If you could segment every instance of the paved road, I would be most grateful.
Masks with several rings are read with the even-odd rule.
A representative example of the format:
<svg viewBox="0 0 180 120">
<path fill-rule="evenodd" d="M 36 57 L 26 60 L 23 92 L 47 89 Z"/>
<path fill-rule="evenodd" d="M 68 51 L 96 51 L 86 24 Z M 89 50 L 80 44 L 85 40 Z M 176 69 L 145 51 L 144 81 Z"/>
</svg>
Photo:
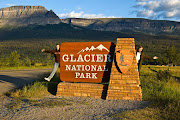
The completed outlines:
<svg viewBox="0 0 180 120">
<path fill-rule="evenodd" d="M 46 68 L 48 69 L 31 69 L 15 70 L 0 70 L 0 95 L 2 95 L 4 93 L 9 91 L 10 90 L 17 88 L 23 87 L 23 86 L 32 82 L 35 81 L 38 76 L 45 73 L 50 72 L 51 72 L 52 69 Z"/>
</svg>

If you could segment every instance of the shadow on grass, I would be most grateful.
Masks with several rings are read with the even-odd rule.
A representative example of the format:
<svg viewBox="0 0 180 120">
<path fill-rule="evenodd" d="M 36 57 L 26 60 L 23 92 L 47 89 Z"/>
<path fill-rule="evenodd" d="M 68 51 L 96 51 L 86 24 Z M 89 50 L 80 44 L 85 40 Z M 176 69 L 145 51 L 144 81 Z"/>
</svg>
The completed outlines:
<svg viewBox="0 0 180 120">
<path fill-rule="evenodd" d="M 180 83 L 180 77 L 172 76 L 173 79 L 179 83 Z"/>
<path fill-rule="evenodd" d="M 60 80 L 60 76 L 59 73 L 56 73 L 56 74 L 53 79 L 49 82 L 47 84 L 49 94 L 50 92 L 52 95 L 56 95 L 57 89 L 58 84 L 63 81 Z"/>
<path fill-rule="evenodd" d="M 148 67 L 151 71 L 156 73 L 159 72 L 155 70 L 150 68 L 151 67 Z"/>
<path fill-rule="evenodd" d="M 48 92 L 52 94 L 52 95 L 56 95 L 57 89 L 57 87 L 58 83 L 50 82 L 49 82 L 47 86 L 48 88 Z"/>
<path fill-rule="evenodd" d="M 172 76 L 172 78 L 176 81 L 180 83 L 180 77 Z M 148 67 L 152 72 L 157 73 L 159 72 L 155 70 L 149 67 Z"/>
</svg>

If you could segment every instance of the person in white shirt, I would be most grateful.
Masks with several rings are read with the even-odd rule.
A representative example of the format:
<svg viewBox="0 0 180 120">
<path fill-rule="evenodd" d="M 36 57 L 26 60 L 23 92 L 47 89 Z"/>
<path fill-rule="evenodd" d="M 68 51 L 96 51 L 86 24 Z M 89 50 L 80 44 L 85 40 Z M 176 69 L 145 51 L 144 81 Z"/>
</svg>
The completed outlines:
<svg viewBox="0 0 180 120">
<path fill-rule="evenodd" d="M 136 58 L 138 66 L 139 75 L 140 77 L 140 70 L 142 66 L 143 59 L 150 59 L 148 60 L 154 59 L 158 59 L 158 57 L 157 56 L 151 57 L 143 54 L 143 46 L 139 46 L 136 52 Z"/>
</svg>

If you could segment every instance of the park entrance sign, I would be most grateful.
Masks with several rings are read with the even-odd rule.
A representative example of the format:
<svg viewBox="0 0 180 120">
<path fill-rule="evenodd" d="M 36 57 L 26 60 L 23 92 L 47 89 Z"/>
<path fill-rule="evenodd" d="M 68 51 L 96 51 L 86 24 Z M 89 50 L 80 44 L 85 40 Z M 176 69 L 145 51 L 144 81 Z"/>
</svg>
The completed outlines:
<svg viewBox="0 0 180 120">
<path fill-rule="evenodd" d="M 139 76 L 138 68 L 136 58 L 135 42 L 134 38 L 117 38 L 116 46 L 111 42 L 80 42 L 62 43 L 60 51 L 61 51 L 60 56 L 60 79 L 66 82 L 60 82 L 57 87 L 57 91 L 56 96 L 65 96 L 88 97 L 96 98 L 111 99 L 135 100 L 142 100 L 142 95 L 140 83 Z"/>
<path fill-rule="evenodd" d="M 61 45 L 60 52 L 61 50 L 60 59 L 60 64 L 61 62 L 60 71 L 60 77 L 62 81 L 71 82 L 86 82 L 95 83 L 108 82 L 110 77 L 111 68 L 114 54 L 115 46 L 112 42 L 74 42 L 70 43 L 62 43 Z"/>
</svg>

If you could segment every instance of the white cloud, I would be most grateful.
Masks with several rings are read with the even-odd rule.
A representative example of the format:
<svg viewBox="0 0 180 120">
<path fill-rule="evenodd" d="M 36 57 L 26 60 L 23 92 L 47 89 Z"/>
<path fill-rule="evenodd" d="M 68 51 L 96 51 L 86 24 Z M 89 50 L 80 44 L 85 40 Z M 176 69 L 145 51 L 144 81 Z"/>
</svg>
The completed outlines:
<svg viewBox="0 0 180 120">
<path fill-rule="evenodd" d="M 178 10 L 174 10 L 172 11 L 166 12 L 166 17 L 171 18 L 169 17 L 173 17 L 177 15 L 178 15 L 179 11 Z"/>
<path fill-rule="evenodd" d="M 106 17 L 102 15 L 104 14 L 85 14 L 81 17 L 84 18 L 104 18 Z"/>
<path fill-rule="evenodd" d="M 61 18 L 115 18 L 115 16 L 106 16 L 102 14 L 86 14 L 82 11 L 78 12 L 72 11 L 73 12 L 63 14 L 59 14 L 57 15 Z"/>
<path fill-rule="evenodd" d="M 151 10 L 140 10 L 137 14 L 138 17 L 144 17 L 151 16 L 155 16 L 157 14 L 155 13 Z"/>
<path fill-rule="evenodd" d="M 145 4 L 145 8 L 152 10 L 153 10 L 159 7 L 160 5 L 160 3 L 156 1 L 149 1 L 149 2 Z"/>
<path fill-rule="evenodd" d="M 180 0 L 135 0 L 137 1 L 137 5 L 136 3 L 135 7 L 137 10 L 136 12 L 138 17 L 142 17 L 159 18 L 175 18 L 179 19 L 180 17 Z"/>
<path fill-rule="evenodd" d="M 5 4 L 8 6 L 17 6 L 14 4 Z"/>
<path fill-rule="evenodd" d="M 121 17 L 117 17 L 113 16 L 109 16 L 106 18 L 123 18 Z"/>
<path fill-rule="evenodd" d="M 81 10 L 83 8 L 79 7 L 78 6 L 77 10 Z"/>
<path fill-rule="evenodd" d="M 145 2 L 138 2 L 137 4 L 138 6 L 142 6 L 148 4 Z"/>
<path fill-rule="evenodd" d="M 138 8 L 147 4 L 146 2 L 138 2 L 134 7 Z"/>
<path fill-rule="evenodd" d="M 78 13 L 75 13 L 75 11 L 71 11 L 73 12 L 62 14 L 58 14 L 59 17 L 62 18 L 60 17 L 65 18 L 78 18 L 84 14 L 84 12 L 82 11 Z"/>
</svg>

